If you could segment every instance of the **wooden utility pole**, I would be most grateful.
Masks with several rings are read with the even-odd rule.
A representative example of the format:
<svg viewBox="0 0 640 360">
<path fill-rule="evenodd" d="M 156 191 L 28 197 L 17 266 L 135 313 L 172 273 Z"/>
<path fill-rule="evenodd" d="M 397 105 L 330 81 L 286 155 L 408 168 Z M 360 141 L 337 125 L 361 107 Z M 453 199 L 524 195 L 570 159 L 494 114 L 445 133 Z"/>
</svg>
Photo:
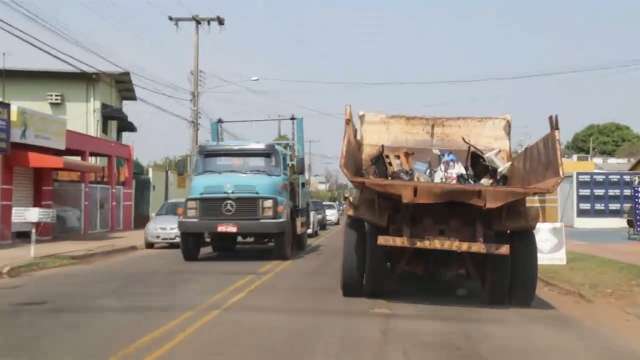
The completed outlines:
<svg viewBox="0 0 640 360">
<path fill-rule="evenodd" d="M 205 24 L 209 27 L 212 22 L 217 24 L 221 27 L 225 25 L 225 20 L 222 16 L 208 17 L 202 17 L 198 15 L 194 15 L 190 17 L 177 17 L 169 16 L 168 19 L 178 27 L 180 22 L 192 22 L 195 24 L 194 39 L 193 69 L 192 72 L 192 116 L 191 114 L 192 128 L 191 150 L 193 158 L 197 155 L 199 126 L 199 77 L 200 73 L 199 68 L 199 30 L 201 25 Z"/>
</svg>

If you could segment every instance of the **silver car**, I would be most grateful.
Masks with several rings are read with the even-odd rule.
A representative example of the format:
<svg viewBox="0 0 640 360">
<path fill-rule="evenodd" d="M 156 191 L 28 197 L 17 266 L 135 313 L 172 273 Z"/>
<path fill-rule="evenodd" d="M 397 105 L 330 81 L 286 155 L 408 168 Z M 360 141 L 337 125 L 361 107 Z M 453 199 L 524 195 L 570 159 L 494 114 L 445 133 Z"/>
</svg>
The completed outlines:
<svg viewBox="0 0 640 360">
<path fill-rule="evenodd" d="M 180 233 L 178 229 L 178 223 L 179 211 L 184 208 L 185 199 L 173 199 L 164 203 L 145 227 L 145 248 L 149 249 L 153 248 L 155 244 L 169 244 L 173 246 L 179 246 L 180 242 Z"/>
</svg>

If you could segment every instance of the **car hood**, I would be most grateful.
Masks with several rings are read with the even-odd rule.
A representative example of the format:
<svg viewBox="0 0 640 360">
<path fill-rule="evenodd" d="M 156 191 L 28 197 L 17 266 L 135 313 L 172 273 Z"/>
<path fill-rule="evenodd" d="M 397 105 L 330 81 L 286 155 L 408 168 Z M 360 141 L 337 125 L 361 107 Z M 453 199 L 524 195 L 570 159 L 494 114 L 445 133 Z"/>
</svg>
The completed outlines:
<svg viewBox="0 0 640 360">
<path fill-rule="evenodd" d="M 177 216 L 169 215 L 159 215 L 161 216 L 156 216 L 152 219 L 149 221 L 149 225 L 160 226 L 177 226 L 178 224 L 178 218 Z"/>
<path fill-rule="evenodd" d="M 287 180 L 281 176 L 271 176 L 264 174 L 214 173 L 194 176 L 191 183 L 190 197 L 199 197 L 229 195 L 240 196 L 253 196 L 257 195 L 270 196 L 286 197 L 286 190 L 281 187 L 282 183 Z"/>
</svg>

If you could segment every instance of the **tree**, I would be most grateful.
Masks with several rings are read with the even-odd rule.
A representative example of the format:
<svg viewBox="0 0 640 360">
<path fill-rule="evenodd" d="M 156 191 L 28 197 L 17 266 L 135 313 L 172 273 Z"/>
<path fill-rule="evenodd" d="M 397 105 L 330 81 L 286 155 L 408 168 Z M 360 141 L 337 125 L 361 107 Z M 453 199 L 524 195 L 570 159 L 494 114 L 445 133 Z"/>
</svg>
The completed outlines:
<svg viewBox="0 0 640 360">
<path fill-rule="evenodd" d="M 593 124 L 589 125 L 577 133 L 572 137 L 571 141 L 566 144 L 566 150 L 573 153 L 580 154 L 588 154 L 590 150 L 590 143 L 592 142 L 593 153 L 601 155 L 614 156 L 620 147 L 626 143 L 636 143 L 640 142 L 640 135 L 632 130 L 629 126 L 614 122 L 599 124 Z"/>
<path fill-rule="evenodd" d="M 624 144 L 616 151 L 616 157 L 623 158 L 640 158 L 640 142 L 628 142 Z"/>
</svg>

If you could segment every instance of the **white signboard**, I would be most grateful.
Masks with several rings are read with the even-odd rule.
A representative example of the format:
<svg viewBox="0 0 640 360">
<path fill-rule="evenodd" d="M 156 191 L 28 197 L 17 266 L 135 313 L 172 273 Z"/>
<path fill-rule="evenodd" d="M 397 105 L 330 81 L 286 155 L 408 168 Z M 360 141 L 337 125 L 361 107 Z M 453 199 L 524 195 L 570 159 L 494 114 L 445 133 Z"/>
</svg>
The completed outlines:
<svg viewBox="0 0 640 360">
<path fill-rule="evenodd" d="M 26 207 L 13 207 L 12 210 L 12 222 L 17 223 L 52 223 L 56 222 L 56 210 L 48 208 Z"/>
<path fill-rule="evenodd" d="M 11 107 L 11 142 L 28 144 L 45 147 L 59 149 L 66 149 L 66 119 L 61 117 L 56 116 L 13 105 Z"/>
<path fill-rule="evenodd" d="M 538 223 L 535 229 L 535 234 L 537 243 L 538 255 L 538 264 L 545 264 L 566 265 L 567 261 L 566 254 L 566 243 L 565 238 L 564 223 Z"/>
</svg>

